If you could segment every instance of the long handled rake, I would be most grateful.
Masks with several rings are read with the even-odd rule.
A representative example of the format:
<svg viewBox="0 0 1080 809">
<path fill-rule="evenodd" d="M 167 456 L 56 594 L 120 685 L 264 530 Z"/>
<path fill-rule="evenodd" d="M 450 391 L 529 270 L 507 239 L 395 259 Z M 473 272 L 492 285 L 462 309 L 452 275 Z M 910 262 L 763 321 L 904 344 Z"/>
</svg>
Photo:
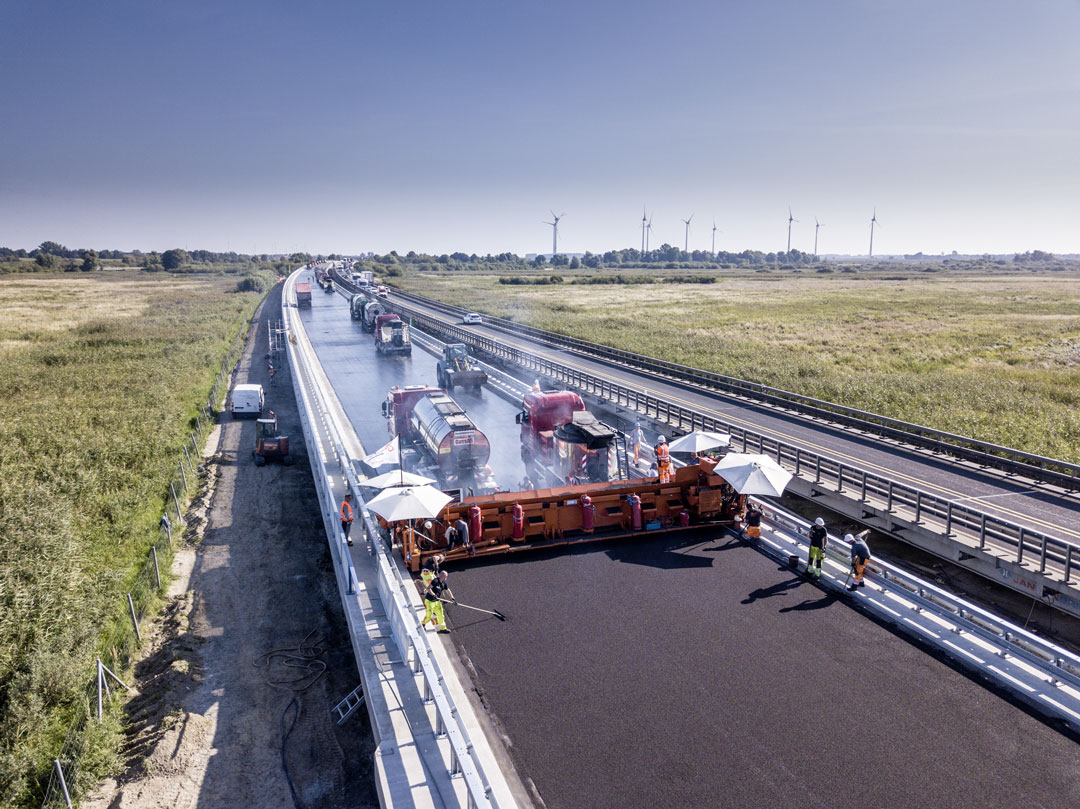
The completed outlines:
<svg viewBox="0 0 1080 809">
<path fill-rule="evenodd" d="M 460 602 L 440 598 L 439 600 L 447 604 L 453 604 L 457 606 L 476 611 L 492 615 L 501 621 L 505 622 L 508 618 L 503 614 L 496 610 L 490 610 L 464 604 Z"/>
</svg>

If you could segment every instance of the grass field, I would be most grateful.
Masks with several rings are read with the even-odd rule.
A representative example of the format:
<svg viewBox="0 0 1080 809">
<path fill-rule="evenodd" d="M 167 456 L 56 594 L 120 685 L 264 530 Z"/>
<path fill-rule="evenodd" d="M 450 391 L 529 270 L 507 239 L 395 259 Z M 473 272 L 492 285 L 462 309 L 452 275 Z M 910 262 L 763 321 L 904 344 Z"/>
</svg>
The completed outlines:
<svg viewBox="0 0 1080 809">
<path fill-rule="evenodd" d="M 234 292 L 237 279 L 119 272 L 103 274 L 10 276 L 0 281 L 0 530 L 0 785 L 1 805 L 30 805 L 38 788 L 36 781 L 74 717 L 88 709 L 83 698 L 97 653 L 109 660 L 111 628 L 126 618 L 124 596 L 152 541 L 187 430 L 209 391 L 230 343 L 259 294 Z M 114 739 L 103 738 L 89 753 L 106 767 Z"/>
<path fill-rule="evenodd" d="M 500 284 L 496 275 L 408 273 L 394 281 L 404 289 L 542 328 L 880 413 L 881 414 L 1080 463 L 1080 273 L 889 273 L 840 273 L 829 275 L 775 271 L 724 273 L 715 284 L 578 285 L 570 275 L 559 286 L 511 286 Z"/>
</svg>

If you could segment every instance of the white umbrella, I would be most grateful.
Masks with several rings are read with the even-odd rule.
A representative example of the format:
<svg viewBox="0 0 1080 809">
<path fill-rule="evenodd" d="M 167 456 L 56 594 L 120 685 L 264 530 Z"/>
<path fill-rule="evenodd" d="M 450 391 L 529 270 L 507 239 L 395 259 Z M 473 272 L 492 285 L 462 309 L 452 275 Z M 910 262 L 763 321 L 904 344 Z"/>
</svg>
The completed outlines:
<svg viewBox="0 0 1080 809">
<path fill-rule="evenodd" d="M 738 493 L 771 496 L 779 496 L 793 476 L 768 456 L 757 454 L 732 453 L 723 458 L 714 469 L 714 473 L 723 477 Z"/>
<path fill-rule="evenodd" d="M 669 451 L 674 452 L 680 452 L 685 453 L 705 451 L 730 444 L 731 435 L 727 434 L 703 431 L 694 431 L 669 443 Z"/>
<path fill-rule="evenodd" d="M 385 489 L 378 495 L 365 503 L 366 508 L 391 522 L 405 520 L 437 517 L 442 508 L 453 499 L 450 496 L 430 486 L 417 486 L 415 487 L 398 487 Z"/>
<path fill-rule="evenodd" d="M 436 480 L 413 473 L 396 470 L 392 470 L 377 476 L 360 481 L 364 486 L 379 489 L 385 489 L 389 487 L 408 486 L 421 486 L 436 483 Z"/>
</svg>

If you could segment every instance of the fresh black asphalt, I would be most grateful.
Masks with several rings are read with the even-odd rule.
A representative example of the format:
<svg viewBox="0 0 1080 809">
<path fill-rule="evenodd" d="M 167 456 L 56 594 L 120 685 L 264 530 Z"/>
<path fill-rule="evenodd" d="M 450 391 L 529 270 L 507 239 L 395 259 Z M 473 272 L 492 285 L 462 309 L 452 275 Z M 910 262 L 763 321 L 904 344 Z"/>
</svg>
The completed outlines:
<svg viewBox="0 0 1080 809">
<path fill-rule="evenodd" d="M 687 534 L 581 547 L 573 552 L 506 558 L 451 572 L 450 583 L 459 601 L 505 612 L 507 623 L 450 606 L 452 637 L 471 667 L 482 699 L 506 730 L 514 759 L 549 809 L 576 807 L 830 807 L 1059 807 L 1080 805 L 1080 746 L 1011 702 L 736 539 Z"/>
</svg>

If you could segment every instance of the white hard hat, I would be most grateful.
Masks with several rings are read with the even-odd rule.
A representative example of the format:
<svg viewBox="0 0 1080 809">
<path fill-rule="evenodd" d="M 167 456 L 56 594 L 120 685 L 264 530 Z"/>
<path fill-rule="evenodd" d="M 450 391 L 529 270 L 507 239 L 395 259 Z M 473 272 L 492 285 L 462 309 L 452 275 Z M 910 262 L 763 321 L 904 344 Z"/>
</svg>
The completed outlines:
<svg viewBox="0 0 1080 809">
<path fill-rule="evenodd" d="M 666 437 L 662 434 L 658 436 L 658 442 L 661 443 L 666 443 Z"/>
<path fill-rule="evenodd" d="M 849 534 L 845 534 L 844 539 L 845 542 L 852 543 L 855 541 L 855 537 L 852 534 L 848 533 Z"/>
<path fill-rule="evenodd" d="M 824 521 L 822 518 L 818 517 L 815 521 L 815 525 L 824 527 Z"/>
</svg>

